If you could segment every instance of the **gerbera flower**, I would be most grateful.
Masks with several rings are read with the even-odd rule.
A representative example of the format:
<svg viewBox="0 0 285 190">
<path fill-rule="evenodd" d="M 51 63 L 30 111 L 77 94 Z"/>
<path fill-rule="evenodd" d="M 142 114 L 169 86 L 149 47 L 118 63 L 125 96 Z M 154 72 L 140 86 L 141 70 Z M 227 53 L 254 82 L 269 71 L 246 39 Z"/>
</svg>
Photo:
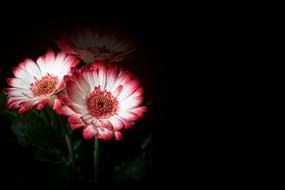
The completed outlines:
<svg viewBox="0 0 285 190">
<path fill-rule="evenodd" d="M 77 34 L 62 38 L 56 41 L 59 48 L 63 50 L 66 53 L 78 56 L 82 60 L 87 63 L 91 63 L 95 61 L 100 61 L 119 62 L 123 60 L 130 54 L 135 50 L 133 42 L 122 37 L 123 36 L 115 35 L 112 30 L 112 34 L 107 31 L 102 32 L 86 29 L 77 33 Z"/>
<path fill-rule="evenodd" d="M 60 94 L 59 97 L 65 105 L 57 109 L 57 113 L 68 116 L 68 120 L 71 124 L 71 128 L 76 129 L 74 128 L 84 127 L 83 132 L 83 138 L 88 139 L 96 137 L 102 139 L 108 140 L 114 136 L 117 140 L 121 139 L 122 135 L 120 131 L 123 128 L 127 128 L 131 127 L 134 121 L 142 117 L 147 108 L 144 106 L 140 106 L 143 100 L 142 94 L 143 92 L 143 88 L 139 86 L 139 80 L 135 78 L 128 72 L 115 66 L 113 66 L 103 63 L 96 62 L 85 66 L 73 74 L 67 81 L 67 94 Z"/>
<path fill-rule="evenodd" d="M 32 59 L 27 59 L 22 62 L 16 67 L 12 69 L 15 78 L 7 78 L 7 82 L 11 87 L 3 89 L 8 94 L 7 103 L 7 107 L 11 109 L 12 108 L 19 108 L 18 112 L 21 113 L 31 108 L 36 105 L 36 108 L 40 110 L 44 107 L 46 103 L 49 103 L 52 108 L 55 109 L 59 107 L 61 103 L 57 98 L 55 94 L 64 88 L 65 84 L 63 78 L 70 73 L 72 67 L 74 67 L 80 62 L 75 56 L 67 55 L 61 51 L 56 57 L 52 50 L 49 50 L 45 55 L 41 56 L 37 59 L 36 64 Z"/>
</svg>

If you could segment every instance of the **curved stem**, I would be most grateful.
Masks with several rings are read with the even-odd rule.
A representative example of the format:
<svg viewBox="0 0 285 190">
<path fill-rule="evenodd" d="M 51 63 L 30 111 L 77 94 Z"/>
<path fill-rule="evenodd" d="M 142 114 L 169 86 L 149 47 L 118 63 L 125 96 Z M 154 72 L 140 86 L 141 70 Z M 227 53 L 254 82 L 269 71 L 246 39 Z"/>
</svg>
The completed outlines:
<svg viewBox="0 0 285 190">
<path fill-rule="evenodd" d="M 73 149 L 71 136 L 67 133 L 66 132 L 65 137 L 66 142 L 68 149 L 68 151 L 70 156 L 72 167 L 75 171 L 75 158 Z"/>
<path fill-rule="evenodd" d="M 75 156 L 73 148 L 72 136 L 72 132 L 71 132 L 69 127 L 71 127 L 63 121 L 61 117 L 58 117 L 59 125 L 60 125 L 59 128 L 62 129 L 62 133 L 64 134 L 65 140 L 68 150 L 69 156 L 71 161 L 72 169 L 74 170 L 76 169 Z"/>
<path fill-rule="evenodd" d="M 97 138 L 95 138 L 94 143 L 94 150 L 93 152 L 94 156 L 93 154 L 94 158 L 94 181 L 97 185 L 99 182 L 99 173 L 100 169 L 99 171 L 100 164 L 99 166 L 100 162 L 100 140 Z"/>
</svg>

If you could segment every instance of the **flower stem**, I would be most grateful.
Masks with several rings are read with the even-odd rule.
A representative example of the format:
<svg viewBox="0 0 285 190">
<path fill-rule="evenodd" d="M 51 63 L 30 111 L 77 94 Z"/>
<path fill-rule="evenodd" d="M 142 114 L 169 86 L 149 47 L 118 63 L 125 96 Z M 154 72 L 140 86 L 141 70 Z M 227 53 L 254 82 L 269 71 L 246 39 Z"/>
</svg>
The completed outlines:
<svg viewBox="0 0 285 190">
<path fill-rule="evenodd" d="M 99 184 L 99 172 L 100 156 L 100 140 L 97 138 L 95 138 L 94 143 L 94 150 L 93 155 L 94 153 L 94 180 L 95 184 Z"/>
<path fill-rule="evenodd" d="M 72 167 L 75 171 L 75 158 L 72 144 L 72 140 L 70 135 L 66 133 L 65 136 L 66 143 L 68 148 L 68 151 L 70 156 Z"/>
<path fill-rule="evenodd" d="M 74 170 L 76 169 L 75 158 L 73 147 L 72 136 L 72 132 L 70 130 L 70 126 L 65 123 L 61 117 L 58 117 L 59 125 L 60 125 L 59 128 L 63 130 L 62 131 L 65 137 L 65 141 L 68 149 L 69 157 L 69 158 L 71 162 L 72 169 Z"/>
</svg>

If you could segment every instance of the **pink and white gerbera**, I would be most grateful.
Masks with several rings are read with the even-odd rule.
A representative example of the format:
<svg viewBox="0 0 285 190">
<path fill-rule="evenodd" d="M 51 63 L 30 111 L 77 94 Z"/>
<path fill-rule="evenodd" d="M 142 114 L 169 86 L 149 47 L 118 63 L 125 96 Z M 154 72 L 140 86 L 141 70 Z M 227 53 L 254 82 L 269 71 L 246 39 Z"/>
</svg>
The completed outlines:
<svg viewBox="0 0 285 190">
<path fill-rule="evenodd" d="M 74 56 L 68 55 L 62 52 L 58 53 L 57 55 L 50 49 L 45 55 L 41 56 L 37 59 L 36 63 L 30 59 L 26 59 L 13 69 L 14 78 L 7 78 L 7 82 L 11 87 L 3 89 L 8 94 L 7 103 L 7 107 L 11 109 L 12 108 L 19 108 L 18 112 L 21 113 L 30 109 L 34 106 L 38 109 L 42 109 L 47 102 L 54 109 L 58 108 L 61 103 L 57 98 L 55 94 L 61 90 L 65 87 L 64 76 L 70 74 L 71 68 L 76 66 L 80 61 Z"/>
<path fill-rule="evenodd" d="M 65 105 L 57 109 L 57 113 L 68 116 L 68 121 L 70 122 L 73 129 L 83 127 L 83 136 L 86 140 L 94 137 L 106 140 L 111 139 L 114 135 L 116 140 L 120 140 L 122 136 L 120 130 L 123 128 L 128 128 L 132 125 L 134 121 L 142 117 L 147 108 L 144 106 L 140 106 L 143 100 L 142 94 L 144 89 L 139 84 L 139 80 L 135 78 L 128 72 L 120 68 L 100 62 L 95 62 L 91 64 L 86 65 L 72 75 L 66 82 L 67 90 L 67 94 L 60 94 L 59 97 Z"/>
</svg>

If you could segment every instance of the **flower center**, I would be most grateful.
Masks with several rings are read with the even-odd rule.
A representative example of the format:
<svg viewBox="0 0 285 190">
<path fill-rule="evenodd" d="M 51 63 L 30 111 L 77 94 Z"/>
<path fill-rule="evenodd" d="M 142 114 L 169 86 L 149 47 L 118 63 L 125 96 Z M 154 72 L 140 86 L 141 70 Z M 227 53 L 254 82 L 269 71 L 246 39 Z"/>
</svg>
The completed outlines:
<svg viewBox="0 0 285 190">
<path fill-rule="evenodd" d="M 118 102 L 116 98 L 109 92 L 105 91 L 107 90 L 102 91 L 101 92 L 100 87 L 95 87 L 95 89 L 90 95 L 87 99 L 87 103 L 86 101 L 87 107 L 88 109 L 91 114 L 92 115 L 98 119 L 107 118 L 115 114 L 118 109 Z"/>
<path fill-rule="evenodd" d="M 56 87 L 58 83 L 58 78 L 50 75 L 51 74 L 47 74 L 47 75 L 43 77 L 39 80 L 35 80 L 37 81 L 31 84 L 31 88 L 33 95 L 37 96 L 46 95 L 53 93 L 56 88 Z"/>
</svg>

